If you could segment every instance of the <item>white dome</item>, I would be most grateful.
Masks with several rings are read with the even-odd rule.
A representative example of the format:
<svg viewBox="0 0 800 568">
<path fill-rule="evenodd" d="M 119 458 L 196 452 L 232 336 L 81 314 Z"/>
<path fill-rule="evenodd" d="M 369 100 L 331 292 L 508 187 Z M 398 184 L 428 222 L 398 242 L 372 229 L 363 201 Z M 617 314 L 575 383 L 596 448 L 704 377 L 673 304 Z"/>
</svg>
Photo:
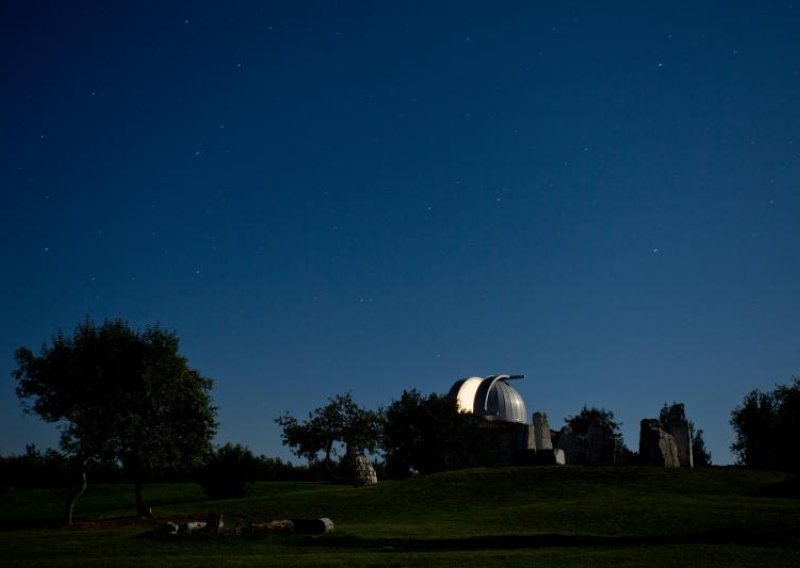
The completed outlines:
<svg viewBox="0 0 800 568">
<path fill-rule="evenodd" d="M 488 420 L 495 420 L 504 422 L 527 423 L 527 413 L 524 401 L 518 391 L 505 381 L 524 377 L 520 375 L 495 375 L 484 378 L 474 377 L 457 381 L 450 390 L 450 395 L 454 397 L 460 410 L 473 413 Z"/>
<path fill-rule="evenodd" d="M 453 388 L 455 388 L 458 384 L 458 390 L 456 394 L 456 400 L 459 411 L 474 413 L 474 403 L 477 390 L 484 379 L 479 377 L 472 377 L 458 382 Z"/>
</svg>

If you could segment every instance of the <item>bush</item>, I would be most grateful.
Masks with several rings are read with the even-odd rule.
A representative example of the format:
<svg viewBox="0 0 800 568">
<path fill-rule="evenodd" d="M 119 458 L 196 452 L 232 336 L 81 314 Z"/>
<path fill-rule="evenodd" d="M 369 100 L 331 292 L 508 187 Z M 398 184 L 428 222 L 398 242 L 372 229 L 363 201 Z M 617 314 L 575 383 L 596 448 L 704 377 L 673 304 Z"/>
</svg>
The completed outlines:
<svg viewBox="0 0 800 568">
<path fill-rule="evenodd" d="M 214 499 L 222 499 L 242 497 L 246 495 L 250 485 L 255 481 L 255 476 L 257 460 L 249 449 L 238 444 L 235 445 L 228 443 L 218 449 L 210 455 L 206 463 L 199 472 L 199 482 L 207 496 Z"/>
</svg>

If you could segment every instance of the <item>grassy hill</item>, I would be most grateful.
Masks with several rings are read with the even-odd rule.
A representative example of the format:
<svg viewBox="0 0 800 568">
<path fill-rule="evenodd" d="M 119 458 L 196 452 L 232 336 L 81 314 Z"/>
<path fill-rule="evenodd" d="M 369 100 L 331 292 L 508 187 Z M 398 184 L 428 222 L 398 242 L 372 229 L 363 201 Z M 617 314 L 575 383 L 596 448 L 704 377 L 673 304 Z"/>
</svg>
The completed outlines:
<svg viewBox="0 0 800 568">
<path fill-rule="evenodd" d="M 205 501 L 198 486 L 185 484 L 147 486 L 146 495 L 160 518 L 201 519 L 210 511 L 223 512 L 228 527 L 271 519 L 327 516 L 335 521 L 336 533 L 321 537 L 273 537 L 268 539 L 167 542 L 142 537 L 152 527 L 132 519 L 134 508 L 130 486 L 93 486 L 77 507 L 78 525 L 68 530 L 57 526 L 65 495 L 56 491 L 20 491 L 0 495 L 0 566 L 198 566 L 331 565 L 354 566 L 427 565 L 646 566 L 800 566 L 800 498 L 797 480 L 785 474 L 727 468 L 695 469 L 545 467 L 465 470 L 360 488 L 300 483 L 265 483 L 256 485 L 248 498 L 224 501 Z"/>
</svg>

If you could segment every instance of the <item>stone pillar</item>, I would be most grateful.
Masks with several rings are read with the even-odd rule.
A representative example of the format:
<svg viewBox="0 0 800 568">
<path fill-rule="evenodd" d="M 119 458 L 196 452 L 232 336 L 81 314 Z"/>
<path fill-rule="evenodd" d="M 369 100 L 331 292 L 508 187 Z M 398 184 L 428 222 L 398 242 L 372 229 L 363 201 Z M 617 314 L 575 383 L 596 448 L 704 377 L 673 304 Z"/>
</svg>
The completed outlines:
<svg viewBox="0 0 800 568">
<path fill-rule="evenodd" d="M 532 424 L 534 432 L 535 448 L 537 451 L 546 450 L 552 450 L 553 448 L 547 416 L 544 412 L 535 412 L 532 417 Z"/>
<path fill-rule="evenodd" d="M 564 426 L 560 432 L 558 438 L 558 449 L 562 451 L 564 455 L 565 464 L 570 465 L 574 465 L 583 463 L 584 457 L 575 439 L 573 432 L 569 426 Z"/>
<path fill-rule="evenodd" d="M 666 432 L 670 434 L 674 439 L 676 444 L 678 460 L 681 467 L 693 467 L 693 458 L 691 446 L 691 432 L 688 421 L 686 420 L 684 408 L 684 404 L 676 404 L 669 408 L 665 428 Z"/>
<path fill-rule="evenodd" d="M 362 455 L 355 456 L 355 459 L 353 465 L 353 485 L 357 486 L 370 485 L 374 485 L 378 483 L 378 480 L 376 472 L 372 464 L 366 456 Z"/>
<path fill-rule="evenodd" d="M 660 422 L 655 419 L 643 419 L 640 424 L 640 432 L 639 453 L 642 464 L 647 465 L 669 467 L 680 467 L 680 463 L 678 459 L 678 454 L 677 445 L 674 438 L 663 429 Z"/>
</svg>

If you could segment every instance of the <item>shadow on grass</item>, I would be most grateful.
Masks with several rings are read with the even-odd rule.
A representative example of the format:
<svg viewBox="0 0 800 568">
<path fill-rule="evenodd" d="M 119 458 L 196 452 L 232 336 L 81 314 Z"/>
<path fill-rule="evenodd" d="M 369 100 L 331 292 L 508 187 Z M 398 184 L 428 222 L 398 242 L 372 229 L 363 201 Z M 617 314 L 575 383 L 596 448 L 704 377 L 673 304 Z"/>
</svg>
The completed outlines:
<svg viewBox="0 0 800 568">
<path fill-rule="evenodd" d="M 800 499 L 800 477 L 796 477 L 767 486 L 752 493 L 751 495 L 757 497 L 777 498 L 796 499 Z"/>
<path fill-rule="evenodd" d="M 159 523 L 163 523 L 165 519 L 145 519 L 135 516 L 121 516 L 98 519 L 86 519 L 78 518 L 74 520 L 72 525 L 65 525 L 63 517 L 46 517 L 26 519 L 0 520 L 0 531 L 6 531 L 36 529 L 95 530 L 115 528 L 130 526 L 153 526 Z"/>
<path fill-rule="evenodd" d="M 458 551 L 481 550 L 508 550 L 534 548 L 605 547 L 649 546 L 691 544 L 707 544 L 770 547 L 784 545 L 800 545 L 800 529 L 775 526 L 747 529 L 723 530 L 686 535 L 642 536 L 613 536 L 546 534 L 538 535 L 508 535 L 436 539 L 365 539 L 348 536 L 302 540 L 304 546 L 381 551 Z"/>
<path fill-rule="evenodd" d="M 63 517 L 43 517 L 41 518 L 17 519 L 12 519 L 0 520 L 0 531 L 22 530 L 29 529 L 45 529 L 56 528 L 64 526 Z"/>
</svg>

